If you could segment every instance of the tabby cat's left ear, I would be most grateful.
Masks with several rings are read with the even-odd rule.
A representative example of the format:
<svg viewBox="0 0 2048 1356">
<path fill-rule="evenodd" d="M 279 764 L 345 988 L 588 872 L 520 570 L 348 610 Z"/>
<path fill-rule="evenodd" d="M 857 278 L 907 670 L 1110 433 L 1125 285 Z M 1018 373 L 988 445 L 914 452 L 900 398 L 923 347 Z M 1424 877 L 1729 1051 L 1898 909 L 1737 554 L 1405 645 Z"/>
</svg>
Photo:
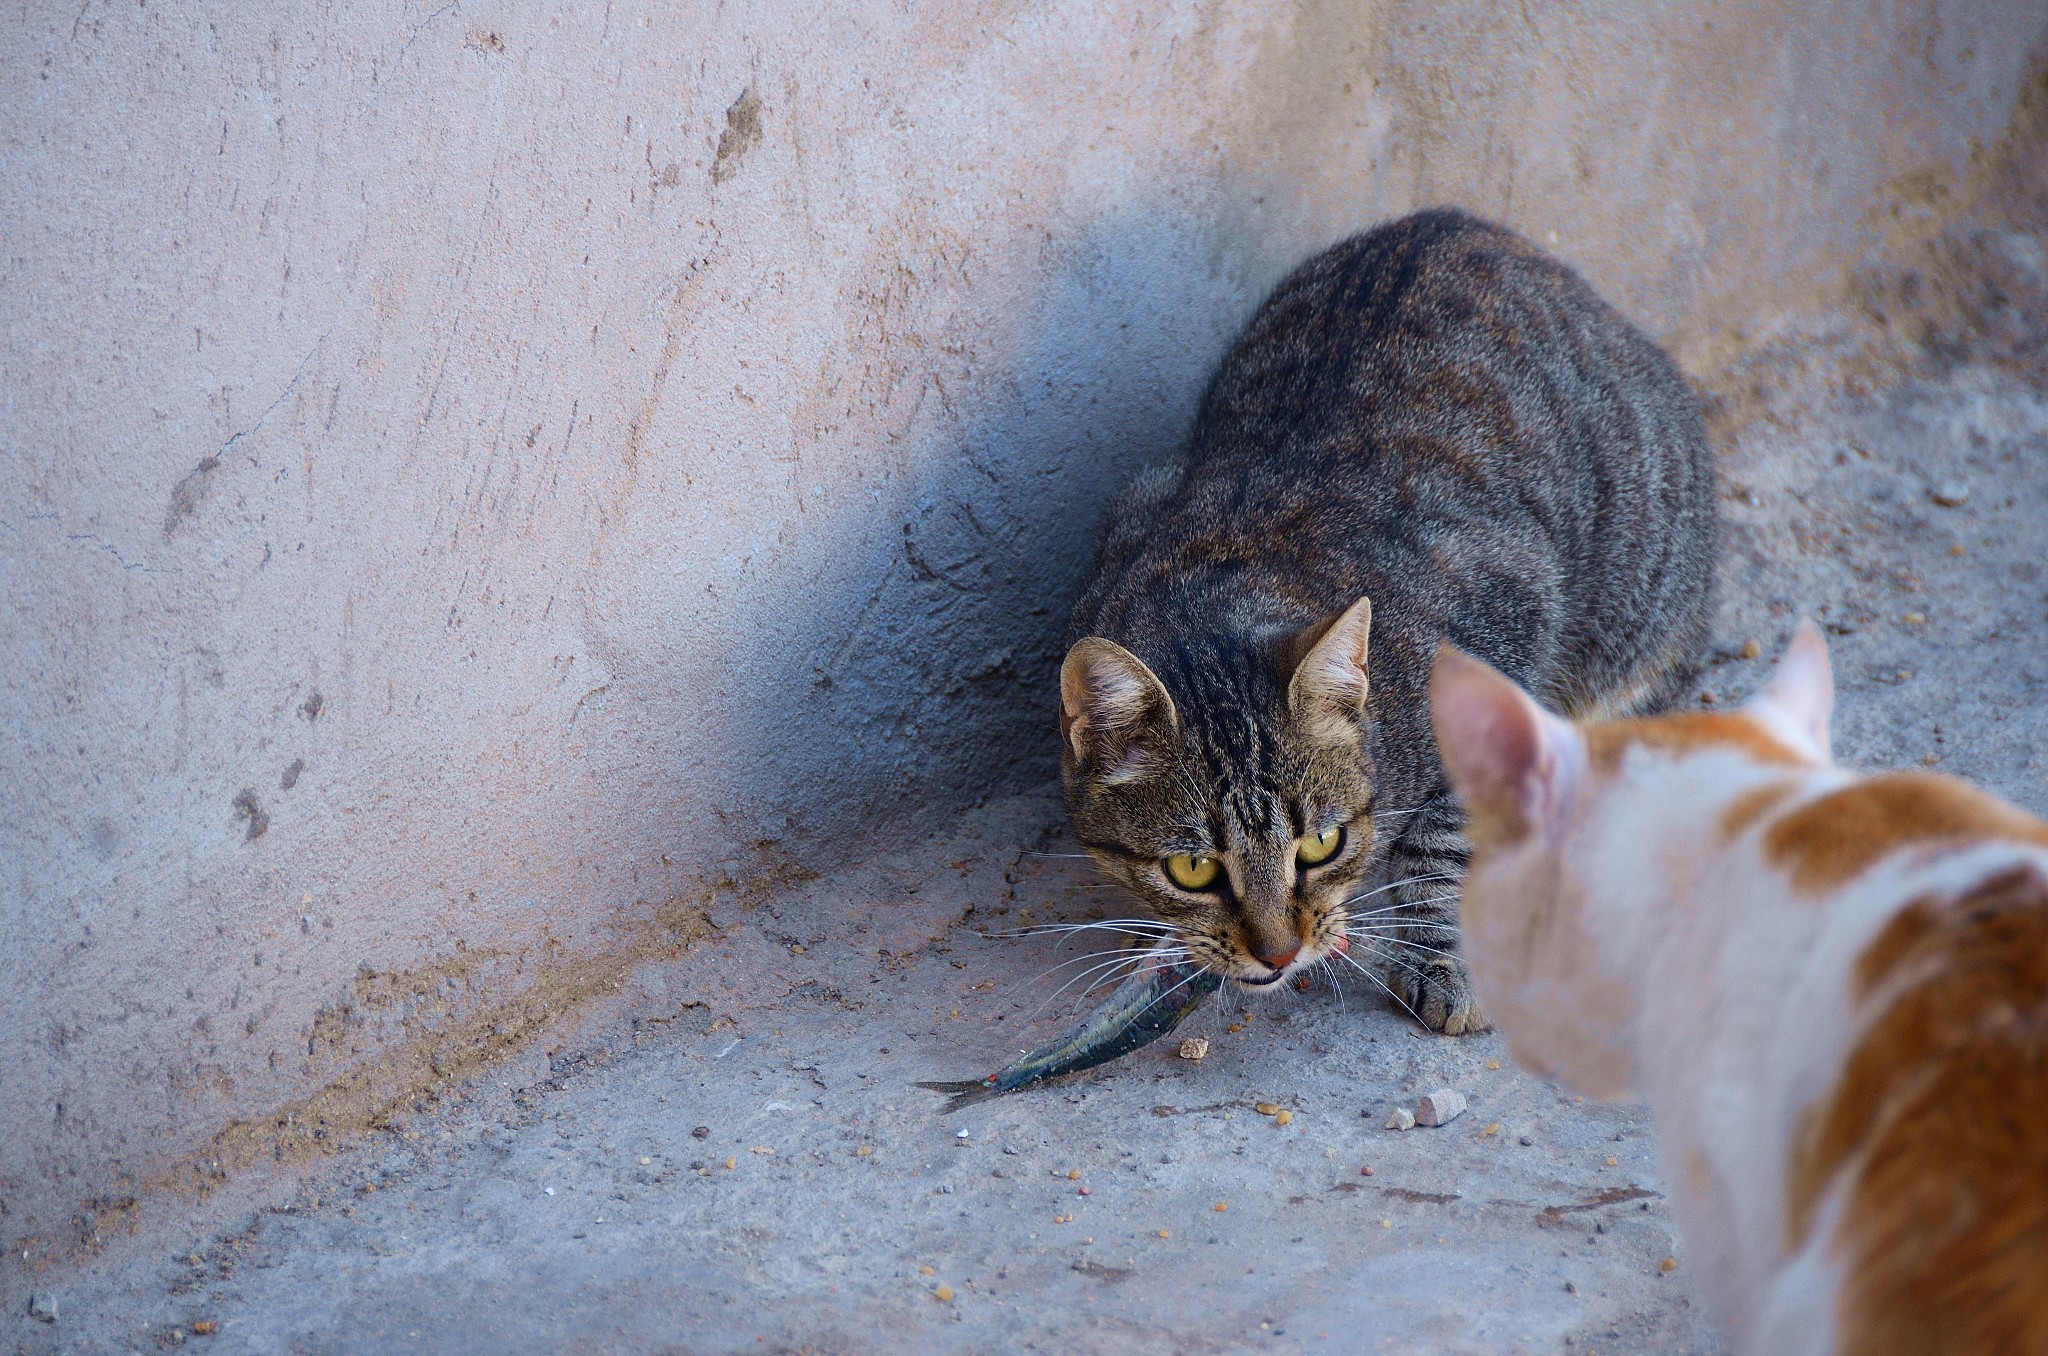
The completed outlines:
<svg viewBox="0 0 2048 1356">
<path fill-rule="evenodd" d="M 1448 778 L 1467 812 L 1469 834 L 1475 844 L 1503 845 L 1523 839 L 1550 818 L 1569 792 L 1575 771 L 1583 764 L 1583 742 L 1575 726 L 1546 712 L 1515 683 L 1486 664 L 1446 644 L 1439 647 L 1433 666 L 1430 691 L 1432 722 Z"/>
<path fill-rule="evenodd" d="M 1303 635 L 1313 641 L 1295 666 L 1289 685 L 1289 709 L 1306 725 L 1311 737 L 1321 742 L 1333 743 L 1357 739 L 1369 687 L 1367 659 L 1372 612 L 1370 599 L 1361 597 L 1336 617 Z"/>
</svg>

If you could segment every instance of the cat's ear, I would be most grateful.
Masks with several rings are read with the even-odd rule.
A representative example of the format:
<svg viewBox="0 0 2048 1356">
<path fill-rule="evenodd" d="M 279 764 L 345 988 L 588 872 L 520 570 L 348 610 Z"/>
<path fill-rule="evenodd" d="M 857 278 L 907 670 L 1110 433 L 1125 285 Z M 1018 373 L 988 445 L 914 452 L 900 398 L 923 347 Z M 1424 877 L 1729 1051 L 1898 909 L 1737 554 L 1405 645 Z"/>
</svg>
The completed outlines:
<svg viewBox="0 0 2048 1356">
<path fill-rule="evenodd" d="M 1296 646 L 1304 651 L 1295 663 L 1289 685 L 1289 709 L 1306 725 L 1312 737 L 1326 743 L 1357 738 L 1369 687 L 1368 652 L 1372 610 L 1369 598 L 1361 597 L 1338 615 L 1296 637 Z"/>
<path fill-rule="evenodd" d="M 1468 815 L 1469 829 L 1475 843 L 1507 843 L 1523 838 L 1563 802 L 1584 761 L 1582 740 L 1575 726 L 1546 712 L 1517 685 L 1488 665 L 1446 644 L 1439 646 L 1433 665 L 1430 694 L 1432 720 L 1445 770 Z"/>
<path fill-rule="evenodd" d="M 1811 618 L 1801 621 L 1771 681 L 1741 708 L 1801 752 L 1823 765 L 1832 763 L 1830 729 L 1833 693 L 1831 666 L 1826 641 Z"/>
<path fill-rule="evenodd" d="M 1105 638 L 1088 637 L 1076 642 L 1065 657 L 1060 675 L 1062 733 L 1074 756 L 1107 783 L 1127 782 L 1145 774 L 1163 742 L 1172 738 L 1177 718 L 1171 698 L 1157 676 L 1134 654 Z"/>
</svg>

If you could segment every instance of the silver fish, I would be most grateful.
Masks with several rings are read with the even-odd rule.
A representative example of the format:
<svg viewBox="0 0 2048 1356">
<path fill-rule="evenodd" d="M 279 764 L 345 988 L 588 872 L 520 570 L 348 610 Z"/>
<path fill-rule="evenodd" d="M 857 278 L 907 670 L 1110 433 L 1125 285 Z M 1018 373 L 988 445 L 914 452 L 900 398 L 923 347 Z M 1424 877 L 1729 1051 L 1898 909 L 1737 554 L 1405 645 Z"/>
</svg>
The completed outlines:
<svg viewBox="0 0 2048 1356">
<path fill-rule="evenodd" d="M 1173 1030 L 1196 1006 L 1222 986 L 1222 978 L 1197 965 L 1166 961 L 1146 965 L 1128 976 L 1080 1025 L 1058 1040 L 1036 1048 L 983 1079 L 948 1082 L 919 1082 L 917 1086 L 950 1095 L 946 1114 L 980 1100 L 1104 1063 L 1144 1046 Z"/>
</svg>

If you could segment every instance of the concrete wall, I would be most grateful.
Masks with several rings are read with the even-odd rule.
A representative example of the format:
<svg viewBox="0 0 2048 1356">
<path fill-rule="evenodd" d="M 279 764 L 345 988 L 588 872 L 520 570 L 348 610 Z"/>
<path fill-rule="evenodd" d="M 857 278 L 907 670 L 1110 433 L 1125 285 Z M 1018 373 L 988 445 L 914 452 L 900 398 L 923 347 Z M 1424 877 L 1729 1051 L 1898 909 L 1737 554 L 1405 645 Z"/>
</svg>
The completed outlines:
<svg viewBox="0 0 2048 1356">
<path fill-rule="evenodd" d="M 653 966 L 702 927 L 706 885 L 833 868 L 928 820 L 1050 772 L 1052 649 L 1110 489 L 1181 439 L 1203 375 L 1264 289 L 1304 254 L 1376 218 L 1457 200 L 1547 240 L 1702 372 L 1836 292 L 1846 268 L 1940 218 L 1999 143 L 2048 12 L 2025 0 L 1763 3 L 939 3 L 162 5 L 28 3 L 0 21 L 0 373 L 0 782 L 0 1232 L 57 1239 L 77 1212 L 371 1120 L 394 1094 L 464 1072 Z"/>
</svg>

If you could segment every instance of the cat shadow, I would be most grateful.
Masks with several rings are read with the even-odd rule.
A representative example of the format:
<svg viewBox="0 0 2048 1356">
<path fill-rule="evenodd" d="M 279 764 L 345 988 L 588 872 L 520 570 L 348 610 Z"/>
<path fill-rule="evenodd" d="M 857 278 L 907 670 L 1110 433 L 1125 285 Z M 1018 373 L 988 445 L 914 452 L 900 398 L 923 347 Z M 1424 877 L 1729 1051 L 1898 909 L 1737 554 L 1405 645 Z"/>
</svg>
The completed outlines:
<svg viewBox="0 0 2048 1356">
<path fill-rule="evenodd" d="M 1056 678 L 1070 606 L 1086 579 L 1110 503 L 1135 471 L 1167 461 L 1183 447 L 1203 386 L 1258 297 L 1245 282 L 1244 253 L 1215 222 L 1199 222 L 1183 205 L 1129 211 L 1058 247 L 1039 288 L 1007 309 L 1033 316 L 1027 340 L 1005 344 L 975 333 L 968 348 L 1017 354 L 1003 370 L 973 370 L 963 392 L 931 363 L 911 378 L 939 386 L 947 398 L 923 400 L 904 441 L 915 450 L 878 488 L 854 484 L 825 512 L 830 570 L 799 597 L 777 601 L 807 621 L 748 657 L 766 690 L 735 791 L 741 804 L 770 807 L 752 860 L 738 869 L 759 871 L 792 858 L 821 873 L 994 798 L 1041 786 L 1057 774 Z"/>
</svg>

